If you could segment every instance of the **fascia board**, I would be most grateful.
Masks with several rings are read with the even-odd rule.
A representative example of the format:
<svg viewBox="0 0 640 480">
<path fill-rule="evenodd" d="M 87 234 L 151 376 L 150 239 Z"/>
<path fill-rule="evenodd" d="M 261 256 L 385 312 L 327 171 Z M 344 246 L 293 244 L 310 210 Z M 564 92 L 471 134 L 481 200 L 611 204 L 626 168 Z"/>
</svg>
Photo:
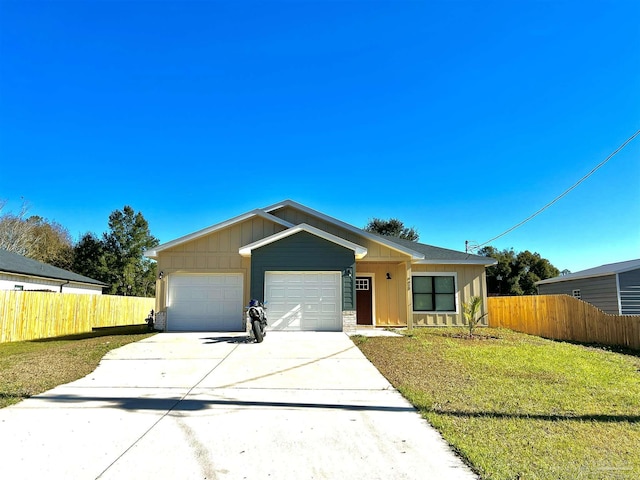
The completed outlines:
<svg viewBox="0 0 640 480">
<path fill-rule="evenodd" d="M 0 270 L 0 274 L 5 274 L 8 276 L 14 276 L 28 279 L 26 281 L 32 280 L 36 281 L 40 280 L 51 281 L 66 282 L 70 285 L 76 285 L 98 287 L 107 287 L 110 285 L 105 283 L 97 281 L 95 283 L 85 282 L 78 280 L 70 280 L 53 276 L 43 276 L 11 271 L 9 270 Z M 23 280 L 16 280 L 14 281 L 25 281 Z"/>
<path fill-rule="evenodd" d="M 423 265 L 478 265 L 489 266 L 496 265 L 498 262 L 494 259 L 493 261 L 477 259 L 469 260 L 448 260 L 444 259 L 440 260 L 430 259 L 425 260 L 421 260 L 412 262 L 412 264 Z"/>
<path fill-rule="evenodd" d="M 251 218 L 257 216 L 281 225 L 287 228 L 293 227 L 294 225 L 274 215 L 259 209 L 256 209 L 233 218 L 176 239 L 144 252 L 144 256 L 155 259 L 159 252 L 193 240 L 206 235 L 210 234 Z"/>
<path fill-rule="evenodd" d="M 554 277 L 549 279 L 545 279 L 534 283 L 534 285 L 548 284 L 565 282 L 575 280 L 580 280 L 585 279 L 594 278 L 617 275 L 617 273 L 613 272 L 605 272 L 607 273 L 589 274 L 582 275 L 578 274 L 570 274 L 558 277 Z"/>
<path fill-rule="evenodd" d="M 270 206 L 263 209 L 263 211 L 268 212 L 287 206 L 292 207 L 314 216 L 361 236 L 379 244 L 381 244 L 401 253 L 410 255 L 413 260 L 421 260 L 426 257 L 421 253 L 404 247 L 394 243 L 392 241 L 388 241 L 370 233 L 327 215 L 298 203 L 291 200 L 286 200 Z"/>
<path fill-rule="evenodd" d="M 367 255 L 367 249 L 364 247 L 307 224 L 300 224 L 278 233 L 244 246 L 239 249 L 239 254 L 244 257 L 250 257 L 252 250 L 264 246 L 300 232 L 304 231 L 321 238 L 354 251 L 355 257 L 358 261 Z"/>
</svg>

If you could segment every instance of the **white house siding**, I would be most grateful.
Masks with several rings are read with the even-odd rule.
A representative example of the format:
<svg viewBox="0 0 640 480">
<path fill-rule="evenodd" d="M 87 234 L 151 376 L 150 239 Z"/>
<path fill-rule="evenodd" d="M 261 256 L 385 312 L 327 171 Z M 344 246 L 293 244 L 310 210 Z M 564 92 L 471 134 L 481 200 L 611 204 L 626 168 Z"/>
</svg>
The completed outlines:
<svg viewBox="0 0 640 480">
<path fill-rule="evenodd" d="M 544 284 L 538 285 L 539 293 L 545 295 L 564 294 L 572 296 L 575 290 L 580 290 L 580 298 L 607 313 L 616 315 L 620 314 L 618 298 L 617 280 L 615 274 L 608 275 Z"/>
<path fill-rule="evenodd" d="M 102 287 L 89 285 L 79 284 L 73 282 L 67 283 L 63 280 L 57 280 L 41 278 L 35 278 L 14 274 L 2 273 L 0 276 L 0 290 L 18 290 L 29 291 L 38 290 L 40 291 L 47 290 L 55 292 L 60 292 L 60 286 L 63 285 L 62 290 L 63 293 L 85 294 L 102 294 Z"/>
<path fill-rule="evenodd" d="M 621 304 L 621 314 L 626 315 L 640 315 L 640 269 L 619 273 L 620 302 Z"/>
</svg>

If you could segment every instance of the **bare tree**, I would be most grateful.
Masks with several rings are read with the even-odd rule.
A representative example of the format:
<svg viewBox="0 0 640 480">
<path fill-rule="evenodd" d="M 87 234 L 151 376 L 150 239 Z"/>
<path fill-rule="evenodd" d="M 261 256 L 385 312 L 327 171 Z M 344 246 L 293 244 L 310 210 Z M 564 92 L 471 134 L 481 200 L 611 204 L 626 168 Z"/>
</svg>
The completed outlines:
<svg viewBox="0 0 640 480">
<path fill-rule="evenodd" d="M 18 254 L 28 256 L 32 251 L 36 242 L 36 239 L 33 234 L 33 225 L 28 223 L 25 219 L 29 206 L 26 201 L 23 201 L 21 208 L 18 214 L 9 213 L 1 213 L 7 203 L 6 199 L 0 202 L 0 248 Z"/>
</svg>

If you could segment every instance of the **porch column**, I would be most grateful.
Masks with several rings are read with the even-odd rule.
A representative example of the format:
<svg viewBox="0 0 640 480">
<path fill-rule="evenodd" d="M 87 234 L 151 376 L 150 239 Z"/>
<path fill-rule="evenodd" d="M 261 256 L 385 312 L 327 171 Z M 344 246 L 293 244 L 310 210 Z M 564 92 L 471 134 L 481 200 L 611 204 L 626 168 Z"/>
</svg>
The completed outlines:
<svg viewBox="0 0 640 480">
<path fill-rule="evenodd" d="M 406 301 L 407 321 L 407 325 L 410 329 L 414 327 L 412 309 L 412 284 L 411 280 L 412 276 L 412 270 L 411 261 L 405 262 L 406 268 L 406 296 L 405 294 Z"/>
</svg>

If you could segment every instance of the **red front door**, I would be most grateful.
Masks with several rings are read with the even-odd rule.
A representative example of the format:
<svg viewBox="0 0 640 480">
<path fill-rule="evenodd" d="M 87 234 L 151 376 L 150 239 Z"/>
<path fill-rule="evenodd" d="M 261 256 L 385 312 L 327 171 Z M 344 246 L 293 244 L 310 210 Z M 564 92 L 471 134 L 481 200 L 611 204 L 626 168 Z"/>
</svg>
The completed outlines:
<svg viewBox="0 0 640 480">
<path fill-rule="evenodd" d="M 362 276 L 363 277 L 358 276 L 356 279 L 356 303 L 357 325 L 373 325 L 372 306 L 372 277 Z"/>
</svg>

